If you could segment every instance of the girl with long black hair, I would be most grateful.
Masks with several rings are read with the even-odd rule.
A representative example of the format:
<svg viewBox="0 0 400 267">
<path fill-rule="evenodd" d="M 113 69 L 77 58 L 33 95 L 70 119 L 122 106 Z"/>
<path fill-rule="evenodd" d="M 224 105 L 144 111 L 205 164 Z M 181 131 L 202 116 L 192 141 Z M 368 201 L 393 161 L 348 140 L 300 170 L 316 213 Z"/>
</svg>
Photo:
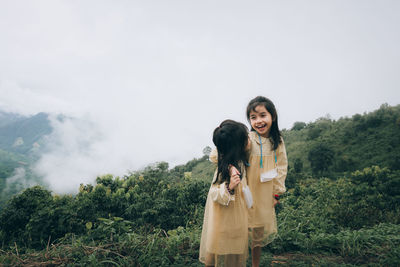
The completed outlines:
<svg viewBox="0 0 400 267">
<path fill-rule="evenodd" d="M 243 193 L 244 187 L 247 186 L 245 165 L 247 156 L 246 155 L 249 143 L 247 127 L 244 124 L 230 120 L 225 120 L 214 130 L 213 137 L 213 141 L 217 148 L 218 154 L 218 164 L 208 195 L 205 209 L 199 257 L 199 260 L 207 266 L 224 266 L 228 267 L 245 266 L 248 253 L 248 223 L 247 208 Z"/>
</svg>

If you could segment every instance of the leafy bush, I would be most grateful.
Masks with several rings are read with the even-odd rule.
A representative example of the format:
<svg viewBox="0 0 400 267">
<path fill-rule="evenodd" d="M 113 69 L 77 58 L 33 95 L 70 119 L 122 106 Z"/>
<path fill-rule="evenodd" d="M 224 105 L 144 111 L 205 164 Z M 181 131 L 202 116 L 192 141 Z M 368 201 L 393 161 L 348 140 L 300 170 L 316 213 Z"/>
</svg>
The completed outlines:
<svg viewBox="0 0 400 267">
<path fill-rule="evenodd" d="M 341 191 L 341 196 L 339 201 L 340 205 L 336 206 L 333 211 L 336 215 L 336 223 L 339 225 L 356 229 L 366 226 L 371 226 L 381 222 L 388 222 L 396 224 L 400 223 L 400 171 L 392 171 L 386 168 L 381 169 L 377 166 L 374 166 L 361 171 L 357 171 L 351 174 L 349 185 Z"/>
<path fill-rule="evenodd" d="M 34 237 L 32 239 L 32 233 L 26 227 L 35 214 L 45 209 L 53 200 L 49 191 L 39 186 L 36 186 L 31 188 L 26 189 L 23 193 L 12 198 L 1 212 L 0 217 L 0 230 L 1 228 L 0 236 L 4 246 L 10 243 L 16 242 L 21 245 L 29 247 L 34 246 L 41 242 Z"/>
<path fill-rule="evenodd" d="M 107 220 L 114 218 L 123 218 L 123 222 L 130 221 L 133 227 L 152 229 L 157 227 L 167 231 L 182 226 L 199 225 L 203 214 L 203 210 L 209 185 L 207 182 L 190 178 L 177 177 L 173 180 L 169 179 L 167 168 L 162 168 L 158 165 L 154 168 L 149 168 L 141 172 L 135 173 L 122 179 L 108 175 L 96 178 L 97 185 L 81 185 L 79 193 L 75 196 L 51 196 L 51 192 L 40 187 L 33 187 L 12 198 L 0 215 L 0 232 L 4 247 L 15 242 L 20 246 L 25 246 L 29 248 L 41 248 L 46 246 L 49 242 L 61 237 L 68 233 L 73 233 L 79 235 L 84 234 L 86 225 L 98 226 L 98 219 Z M 109 236 L 100 234 L 96 239 L 109 238 Z"/>
<path fill-rule="evenodd" d="M 27 261 L 34 266 L 42 263 L 73 265 L 172 266 L 202 266 L 198 261 L 199 242 L 205 202 L 210 183 L 193 177 L 191 172 L 178 172 L 157 164 L 122 178 L 105 175 L 97 178 L 95 185 L 81 185 L 79 192 L 76 196 L 52 196 L 50 191 L 39 187 L 33 187 L 12 198 L 0 213 L 0 237 L 3 243 L 0 253 L 0 261 L 12 266 Z M 307 174 L 294 172 L 291 168 L 288 177 L 288 191 L 281 200 L 282 204 L 276 208 L 279 230 L 277 239 L 264 249 L 265 253 L 262 262 L 267 265 L 277 261 L 272 254 L 284 254 L 286 263 L 301 266 L 315 261 L 323 265 L 361 265 L 365 264 L 394 266 L 398 264 L 400 240 L 399 209 L 399 171 L 373 166 L 337 179 L 321 178 L 310 178 Z M 43 249 L 41 253 L 32 249 Z"/>
</svg>

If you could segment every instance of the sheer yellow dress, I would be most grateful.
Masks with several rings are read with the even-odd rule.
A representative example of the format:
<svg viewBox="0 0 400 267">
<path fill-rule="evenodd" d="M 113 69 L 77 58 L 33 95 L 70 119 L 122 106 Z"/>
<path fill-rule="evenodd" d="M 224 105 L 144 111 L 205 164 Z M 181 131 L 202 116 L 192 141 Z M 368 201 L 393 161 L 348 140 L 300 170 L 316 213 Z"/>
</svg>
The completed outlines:
<svg viewBox="0 0 400 267">
<path fill-rule="evenodd" d="M 286 151 L 283 138 L 275 152 L 269 138 L 265 138 L 258 135 L 255 131 L 251 131 L 249 135 L 251 146 L 249 154 L 249 163 L 246 168 L 247 174 L 247 182 L 253 197 L 253 207 L 248 210 L 248 221 L 250 244 L 251 248 L 258 247 L 262 247 L 273 241 L 277 233 L 277 225 L 274 204 L 274 194 L 282 194 L 286 191 L 285 182 L 287 174 L 287 168 L 288 164 Z M 266 182 L 261 182 L 260 178 L 261 174 L 269 171 L 276 168 L 277 172 L 277 176 L 270 181 Z M 218 156 L 217 150 L 214 149 L 210 155 L 210 161 L 216 163 Z"/>
<path fill-rule="evenodd" d="M 253 196 L 254 202 L 253 206 L 249 211 L 249 236 L 251 243 L 251 248 L 258 247 L 262 247 L 273 241 L 277 233 L 277 225 L 274 204 L 274 194 L 282 194 L 286 191 L 285 182 L 287 171 L 287 156 L 283 138 L 275 152 L 269 138 L 260 137 L 256 132 L 252 131 L 249 135 L 251 142 L 251 147 L 249 159 L 249 165 L 247 168 L 247 177 L 248 185 Z M 261 182 L 260 175 L 264 173 L 272 170 L 276 167 L 277 176 L 271 180 L 266 182 Z"/>
<path fill-rule="evenodd" d="M 205 208 L 199 255 L 199 260 L 206 265 L 213 266 L 235 267 L 238 266 L 242 267 L 246 266 L 246 261 L 248 253 L 248 210 L 243 195 L 242 189 L 247 183 L 245 168 L 241 168 L 244 170 L 241 183 L 235 188 L 233 196 L 228 192 L 225 183 L 213 182 L 217 180 L 216 171 L 208 194 Z"/>
</svg>

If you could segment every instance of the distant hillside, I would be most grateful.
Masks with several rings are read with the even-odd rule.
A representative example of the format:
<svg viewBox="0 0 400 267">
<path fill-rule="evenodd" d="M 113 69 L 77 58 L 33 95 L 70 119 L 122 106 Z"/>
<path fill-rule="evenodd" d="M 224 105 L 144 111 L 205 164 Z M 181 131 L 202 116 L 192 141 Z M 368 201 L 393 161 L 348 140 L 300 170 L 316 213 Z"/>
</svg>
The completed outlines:
<svg viewBox="0 0 400 267">
<path fill-rule="evenodd" d="M 295 172 L 305 172 L 322 175 L 358 170 L 369 166 L 376 165 L 383 167 L 388 167 L 394 170 L 400 169 L 400 105 L 394 106 L 383 104 L 378 110 L 368 113 L 354 115 L 350 118 L 341 118 L 336 121 L 329 118 L 321 118 L 313 122 L 307 124 L 303 122 L 296 122 L 291 130 L 283 131 L 288 155 L 290 168 Z"/>
<path fill-rule="evenodd" d="M 39 113 L 33 116 L 25 117 L 10 113 L 0 112 L 0 149 L 14 153 L 26 154 L 40 147 L 40 142 L 43 136 L 50 134 L 52 130 L 47 114 L 43 113 Z"/>
<path fill-rule="evenodd" d="M 42 144 L 43 140 L 43 137 L 51 133 L 52 129 L 47 114 L 43 113 L 28 117 L 17 114 L 0 111 L 0 179 L 9 177 L 17 167 L 25 167 L 29 165 Z M 1 180 L 0 182 L 0 190 L 1 188 Z"/>
<path fill-rule="evenodd" d="M 0 111 L 0 208 L 5 201 L 13 195 L 19 192 L 30 184 L 35 184 L 38 179 L 30 169 L 31 164 L 40 156 L 40 148 L 43 144 L 45 136 L 51 133 L 52 129 L 47 114 L 41 113 L 28 117 L 17 114 Z M 23 180 L 14 178 L 9 180 L 5 179 L 17 174 L 18 173 L 20 177 L 23 172 Z"/>
<path fill-rule="evenodd" d="M 294 182 L 304 175 L 318 177 L 324 176 L 332 178 L 342 176 L 346 173 L 376 165 L 396 170 L 400 170 L 400 105 L 392 107 L 384 104 L 378 110 L 361 115 L 357 114 L 349 118 L 342 118 L 335 120 L 328 118 L 320 118 L 310 123 L 296 122 L 291 129 L 282 131 L 286 147 L 289 162 L 288 187 L 292 187 Z M 175 175 L 177 173 L 210 182 L 215 171 L 216 165 L 209 162 L 206 155 L 202 158 L 189 161 L 184 165 L 177 166 L 170 171 Z"/>
<path fill-rule="evenodd" d="M 350 118 L 345 117 L 338 120 L 333 120 L 328 117 L 320 118 L 310 123 L 296 122 L 291 129 L 282 131 L 284 137 L 289 163 L 288 186 L 305 175 L 333 177 L 337 177 L 349 172 L 362 169 L 373 165 L 377 165 L 395 170 L 400 170 L 400 105 L 394 106 L 383 104 L 378 110 L 368 113 L 354 115 Z M 51 128 L 47 114 L 41 113 L 34 116 L 28 117 L 7 113 L 0 111 L 0 193 L 5 186 L 5 178 L 12 176 L 16 167 L 23 167 L 28 173 L 30 165 L 34 159 L 31 157 L 36 147 L 41 146 L 44 136 L 51 133 Z M 210 182 L 216 166 L 208 161 L 207 155 L 199 159 L 193 159 L 185 164 L 174 167 L 169 172 L 174 176 L 182 176 Z M 163 165 L 168 170 L 168 162 Z"/>
<path fill-rule="evenodd" d="M 8 124 L 15 122 L 19 120 L 24 119 L 24 117 L 23 116 L 18 114 L 5 112 L 0 110 L 0 127 L 2 127 Z"/>
</svg>

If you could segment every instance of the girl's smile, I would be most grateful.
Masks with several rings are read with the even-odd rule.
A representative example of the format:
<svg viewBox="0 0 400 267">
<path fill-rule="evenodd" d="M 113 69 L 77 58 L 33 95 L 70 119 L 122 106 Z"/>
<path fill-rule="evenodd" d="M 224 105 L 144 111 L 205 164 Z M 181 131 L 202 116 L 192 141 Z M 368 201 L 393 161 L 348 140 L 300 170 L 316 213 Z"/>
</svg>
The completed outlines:
<svg viewBox="0 0 400 267">
<path fill-rule="evenodd" d="M 264 105 L 259 105 L 257 106 L 256 106 L 255 110 L 250 112 L 249 116 L 250 120 L 250 123 L 253 129 L 259 134 L 264 137 L 269 137 L 269 133 L 272 125 L 273 119 L 271 115 L 265 107 Z"/>
</svg>

